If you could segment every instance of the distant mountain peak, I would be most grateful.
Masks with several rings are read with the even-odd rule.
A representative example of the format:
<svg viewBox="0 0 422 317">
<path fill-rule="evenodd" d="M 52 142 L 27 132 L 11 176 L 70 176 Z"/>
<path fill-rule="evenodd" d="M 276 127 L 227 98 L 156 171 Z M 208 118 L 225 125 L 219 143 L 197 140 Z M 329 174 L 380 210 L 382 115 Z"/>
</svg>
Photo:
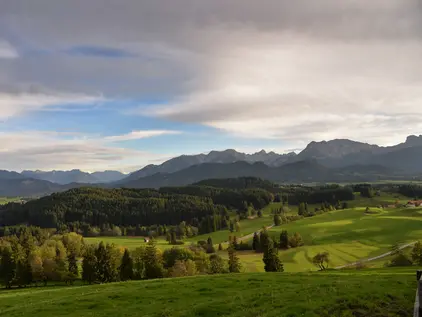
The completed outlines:
<svg viewBox="0 0 422 317">
<path fill-rule="evenodd" d="M 422 145 L 422 135 L 417 136 L 415 135 L 412 135 L 408 136 L 405 143 L 409 145 L 415 145 L 417 146 Z"/>
</svg>

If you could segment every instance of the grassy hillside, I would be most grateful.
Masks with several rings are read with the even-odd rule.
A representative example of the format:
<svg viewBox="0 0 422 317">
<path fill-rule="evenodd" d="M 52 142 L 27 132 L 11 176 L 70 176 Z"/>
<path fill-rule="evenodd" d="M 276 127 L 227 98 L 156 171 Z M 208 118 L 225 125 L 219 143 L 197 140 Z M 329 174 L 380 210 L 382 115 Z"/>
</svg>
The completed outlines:
<svg viewBox="0 0 422 317">
<path fill-rule="evenodd" d="M 379 209 L 375 207 L 370 207 L 370 213 L 366 213 L 366 207 L 357 207 L 352 209 L 334 211 L 296 221 L 277 227 L 272 228 L 269 232 L 277 241 L 282 230 L 286 230 L 291 234 L 298 231 L 304 239 L 305 246 L 280 252 L 286 272 L 294 272 L 313 271 L 317 269 L 311 262 L 312 257 L 319 252 L 328 252 L 330 256 L 330 267 L 335 267 L 382 254 L 390 250 L 391 246 L 396 243 L 401 244 L 418 240 L 422 240 L 422 209 L 407 209 L 403 208 L 391 209 Z M 269 226 L 273 223 L 271 209 L 280 206 L 273 204 L 264 209 L 264 217 L 241 221 L 241 232 L 231 233 L 227 230 L 202 235 L 185 240 L 185 246 L 200 240 L 205 240 L 210 236 L 215 244 L 227 241 L 229 235 L 235 235 L 239 237 L 247 236 L 252 233 L 259 230 L 264 226 Z M 263 272 L 262 254 L 251 251 L 239 251 L 238 254 L 246 272 Z M 85 238 L 89 242 L 97 243 L 101 241 L 112 243 L 132 249 L 145 244 L 143 239 L 138 237 L 100 237 L 96 238 Z M 356 200 L 356 204 L 363 206 L 377 205 L 373 199 L 362 198 Z M 173 247 L 163 239 L 157 239 L 157 245 L 161 250 Z M 389 258 L 377 260 L 369 266 L 382 267 Z M 398 197 L 381 197 L 382 201 L 389 199 L 394 199 Z M 227 251 L 219 252 L 222 257 L 227 257 Z M 295 207 L 292 207 L 291 215 L 295 212 Z"/>
<path fill-rule="evenodd" d="M 276 316 L 319 316 L 323 317 L 340 316 L 352 316 L 350 311 L 359 312 L 359 316 L 408 316 L 412 314 L 414 297 L 416 286 L 414 270 L 390 270 L 355 272 L 351 274 L 334 272 L 306 274 L 267 273 L 211 276 L 201 276 L 189 278 L 144 281 L 77 287 L 26 289 L 0 293 L 0 316 L 16 317 L 59 316 L 128 316 L 161 317 L 225 316 L 229 317 Z"/>
<path fill-rule="evenodd" d="M 371 207 L 371 214 L 367 214 L 364 208 L 351 209 L 335 211 L 290 223 L 279 227 L 273 227 L 269 234 L 277 238 L 282 230 L 286 230 L 290 233 L 299 232 L 305 241 L 305 246 L 280 252 L 287 271 L 302 271 L 315 269 L 311 262 L 312 257 L 319 252 L 329 251 L 331 261 L 330 265 L 333 267 L 381 254 L 388 251 L 393 244 L 397 243 L 401 244 L 422 239 L 422 209 L 391 209 L 381 210 Z M 242 260 L 256 262 L 257 266 L 262 264 L 259 257 L 254 261 L 255 254 L 246 254 Z"/>
</svg>

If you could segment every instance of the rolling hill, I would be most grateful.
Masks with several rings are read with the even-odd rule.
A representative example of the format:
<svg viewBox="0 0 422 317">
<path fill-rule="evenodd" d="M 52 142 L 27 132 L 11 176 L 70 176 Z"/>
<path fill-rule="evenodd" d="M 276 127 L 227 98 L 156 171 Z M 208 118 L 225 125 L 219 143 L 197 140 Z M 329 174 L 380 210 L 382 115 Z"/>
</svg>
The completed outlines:
<svg viewBox="0 0 422 317">
<path fill-rule="evenodd" d="M 411 316 L 413 312 L 413 305 L 415 290 L 415 278 L 414 270 L 386 269 L 371 272 L 365 271 L 350 274 L 329 272 L 309 274 L 269 273 L 240 274 L 192 277 L 130 282 L 85 286 L 37 288 L 30 288 L 0 293 L 0 315 L 11 317 L 88 316 L 145 316 L 170 317 L 225 316 L 229 317 L 260 316 L 272 317 L 279 316 L 318 316 L 322 317 L 343 316 L 353 316 L 349 311 L 359 311 L 354 316 L 368 317 L 373 316 Z"/>
</svg>

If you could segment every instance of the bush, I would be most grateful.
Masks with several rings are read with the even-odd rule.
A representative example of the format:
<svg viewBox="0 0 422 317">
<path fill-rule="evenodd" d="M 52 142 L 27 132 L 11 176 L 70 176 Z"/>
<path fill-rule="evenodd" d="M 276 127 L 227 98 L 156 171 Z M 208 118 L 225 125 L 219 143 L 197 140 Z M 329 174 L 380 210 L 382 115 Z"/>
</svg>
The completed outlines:
<svg viewBox="0 0 422 317">
<path fill-rule="evenodd" d="M 389 267 L 396 267 L 411 266 L 413 265 L 412 261 L 404 254 L 400 252 L 396 255 L 394 257 L 387 265 Z"/>
<path fill-rule="evenodd" d="M 186 243 L 184 241 L 180 240 L 176 240 L 174 241 L 169 243 L 169 244 L 174 245 L 183 245 Z"/>
<path fill-rule="evenodd" d="M 289 237 L 289 245 L 291 248 L 295 248 L 301 246 L 305 245 L 304 244 L 303 240 L 300 234 L 296 232 L 293 236 Z"/>
<path fill-rule="evenodd" d="M 247 243 L 243 243 L 243 241 L 241 241 L 240 244 L 238 244 L 237 243 L 236 250 L 241 251 L 246 251 L 253 250 L 253 249 L 252 245 L 251 245 Z"/>
</svg>

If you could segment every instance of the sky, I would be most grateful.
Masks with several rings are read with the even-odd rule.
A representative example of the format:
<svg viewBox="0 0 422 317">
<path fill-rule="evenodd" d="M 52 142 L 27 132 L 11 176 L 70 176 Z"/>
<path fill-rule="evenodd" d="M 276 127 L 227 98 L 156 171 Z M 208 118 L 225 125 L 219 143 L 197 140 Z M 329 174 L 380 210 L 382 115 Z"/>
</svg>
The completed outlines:
<svg viewBox="0 0 422 317">
<path fill-rule="evenodd" d="M 96 171 L 110 169 L 130 172 L 148 164 L 156 164 L 175 156 L 231 148 L 250 153 L 263 149 L 283 152 L 302 149 L 310 142 L 342 138 L 382 145 L 402 143 L 408 135 L 422 133 L 422 0 L 212 0 L 71 0 L 0 0 L 0 169 L 20 171 L 26 169 L 50 170 L 54 169 Z"/>
</svg>

